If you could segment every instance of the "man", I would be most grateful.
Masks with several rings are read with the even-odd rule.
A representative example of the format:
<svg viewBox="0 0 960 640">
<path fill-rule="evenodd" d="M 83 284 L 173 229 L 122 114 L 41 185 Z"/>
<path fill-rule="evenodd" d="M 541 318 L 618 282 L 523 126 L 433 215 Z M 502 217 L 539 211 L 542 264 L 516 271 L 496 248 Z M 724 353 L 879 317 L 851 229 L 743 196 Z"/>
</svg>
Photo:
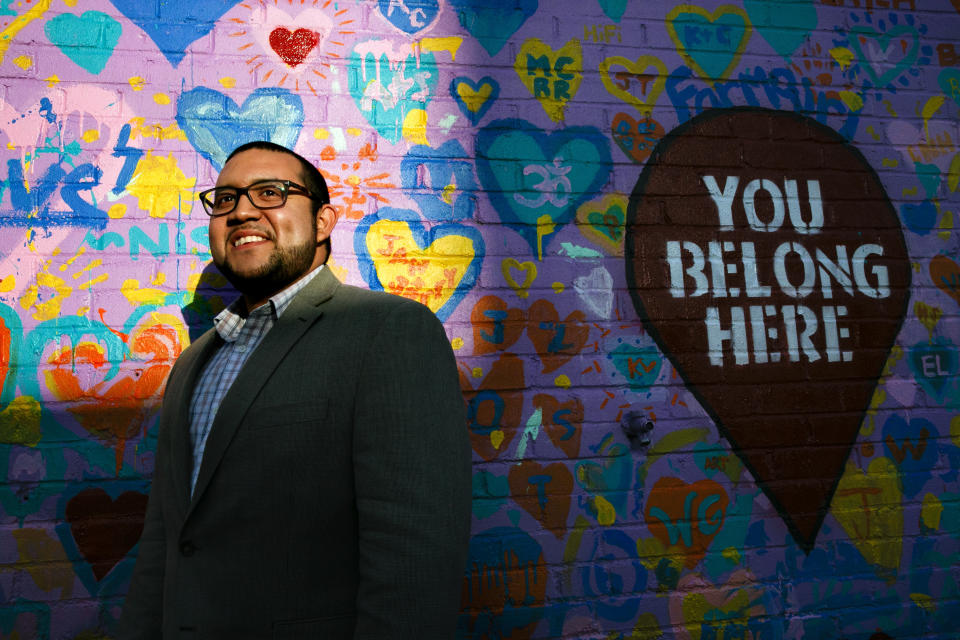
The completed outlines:
<svg viewBox="0 0 960 640">
<path fill-rule="evenodd" d="M 470 463 L 465 416 L 455 362 L 442 325 L 426 307 L 401 297 L 341 285 L 325 266 L 336 216 L 322 176 L 310 163 L 287 148 L 255 141 L 232 152 L 218 178 L 216 188 L 200 194 L 210 218 L 209 235 L 213 262 L 242 294 L 177 361 L 168 379 L 160 420 L 155 476 L 131 586 L 121 620 L 120 638 L 285 638 L 437 640 L 454 636 L 469 531 Z"/>
</svg>

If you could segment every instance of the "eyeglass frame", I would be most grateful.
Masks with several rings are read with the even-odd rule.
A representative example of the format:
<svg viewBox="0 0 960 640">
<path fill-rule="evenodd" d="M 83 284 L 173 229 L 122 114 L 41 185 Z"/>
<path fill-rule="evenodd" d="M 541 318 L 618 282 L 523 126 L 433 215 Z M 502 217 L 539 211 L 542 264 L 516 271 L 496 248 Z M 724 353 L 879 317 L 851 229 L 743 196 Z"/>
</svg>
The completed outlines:
<svg viewBox="0 0 960 640">
<path fill-rule="evenodd" d="M 234 212 L 239 204 L 241 196 L 245 195 L 252 206 L 259 210 L 268 210 L 277 209 L 285 206 L 289 195 L 302 195 L 323 205 L 329 202 L 311 192 L 307 187 L 289 180 L 273 179 L 257 180 L 246 187 L 233 187 L 229 186 L 215 187 L 199 192 L 197 196 L 200 201 L 205 212 L 211 218 L 221 217 Z M 273 183 L 282 185 L 283 201 L 279 204 L 265 207 L 255 204 L 249 193 L 249 189 L 265 183 Z M 206 196 L 218 189 L 233 189 L 236 193 L 236 199 L 232 208 L 228 211 L 217 213 L 212 212 L 213 204 L 207 201 Z M 290 188 L 296 188 L 301 192 L 293 192 Z"/>
</svg>

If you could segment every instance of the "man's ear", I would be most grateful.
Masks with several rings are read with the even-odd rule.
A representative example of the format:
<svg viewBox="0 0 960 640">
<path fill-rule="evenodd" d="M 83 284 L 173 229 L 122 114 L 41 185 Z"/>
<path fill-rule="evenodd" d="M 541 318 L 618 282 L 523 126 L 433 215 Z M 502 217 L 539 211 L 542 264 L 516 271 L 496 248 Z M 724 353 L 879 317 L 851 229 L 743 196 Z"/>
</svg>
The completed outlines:
<svg viewBox="0 0 960 640">
<path fill-rule="evenodd" d="M 337 210 L 333 205 L 328 203 L 321 206 L 317 214 L 317 233 L 316 240 L 318 245 L 326 240 L 331 234 L 338 220 L 338 214 Z"/>
</svg>

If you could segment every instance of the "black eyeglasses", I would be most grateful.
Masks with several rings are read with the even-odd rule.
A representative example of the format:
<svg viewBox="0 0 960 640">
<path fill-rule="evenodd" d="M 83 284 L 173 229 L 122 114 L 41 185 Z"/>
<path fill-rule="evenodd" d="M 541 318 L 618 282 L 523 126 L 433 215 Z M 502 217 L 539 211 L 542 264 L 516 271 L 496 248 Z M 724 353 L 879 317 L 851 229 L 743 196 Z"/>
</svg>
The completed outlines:
<svg viewBox="0 0 960 640">
<path fill-rule="evenodd" d="M 251 203 L 258 209 L 272 209 L 279 208 L 285 205 L 288 195 L 302 195 L 316 201 L 322 200 L 311 193 L 306 187 L 288 180 L 261 180 L 244 188 L 236 187 L 217 187 L 200 192 L 198 196 L 202 203 L 207 214 L 212 217 L 216 217 L 228 214 L 235 210 L 241 196 L 245 194 Z"/>
</svg>

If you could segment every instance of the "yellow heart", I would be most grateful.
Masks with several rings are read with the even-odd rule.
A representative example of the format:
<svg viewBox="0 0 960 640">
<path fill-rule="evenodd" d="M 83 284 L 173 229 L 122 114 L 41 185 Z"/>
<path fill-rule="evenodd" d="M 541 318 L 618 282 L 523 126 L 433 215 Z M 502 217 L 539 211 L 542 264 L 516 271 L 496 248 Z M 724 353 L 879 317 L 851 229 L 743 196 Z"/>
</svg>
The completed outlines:
<svg viewBox="0 0 960 640">
<path fill-rule="evenodd" d="M 838 484 L 831 507 L 832 513 L 850 537 L 853 543 L 868 562 L 895 570 L 900 563 L 903 532 L 902 493 L 899 484 L 898 470 L 892 460 L 882 457 L 871 462 L 865 474 L 852 462 L 847 463 L 845 471 Z"/>
<path fill-rule="evenodd" d="M 528 290 L 535 280 L 537 276 L 537 269 L 536 264 L 531 261 L 526 261 L 522 263 L 513 258 L 507 258 L 502 261 L 501 267 L 504 278 L 510 287 L 517 292 L 518 297 L 525 298 L 528 296 Z M 514 278 L 511 269 L 520 270 L 524 275 L 522 283 L 518 283 Z"/>
<path fill-rule="evenodd" d="M 515 70 L 526 87 L 540 102 L 547 114 L 556 123 L 563 119 L 565 106 L 578 91 L 582 78 L 582 51 L 579 39 L 573 39 L 556 51 L 538 38 L 530 38 L 524 42 L 515 60 Z"/>
<path fill-rule="evenodd" d="M 462 82 L 456 85 L 456 92 L 469 111 L 473 113 L 478 113 L 484 104 L 489 98 L 492 92 L 493 87 L 489 84 L 484 84 L 476 92 L 467 82 Z"/>
<path fill-rule="evenodd" d="M 621 56 L 615 56 L 604 59 L 599 66 L 599 70 L 602 82 L 610 94 L 633 106 L 643 115 L 649 116 L 659 96 L 664 90 L 668 71 L 665 64 L 657 57 L 649 55 L 642 55 L 634 61 Z M 646 98 L 642 100 L 629 91 L 631 85 L 631 81 L 640 83 L 640 90 L 645 94 Z M 610 68 L 615 65 L 624 67 L 626 72 L 614 71 L 615 82 L 610 76 Z M 650 67 L 654 67 L 655 74 L 643 73 Z M 653 84 L 648 88 L 648 83 L 652 78 Z"/>
<path fill-rule="evenodd" d="M 372 259 L 377 276 L 385 291 L 419 301 L 436 313 L 450 298 L 460 284 L 474 256 L 473 242 L 467 236 L 449 235 L 438 238 L 426 248 L 419 247 L 407 223 L 402 221 L 380 220 L 371 225 L 365 239 L 368 252 Z"/>
</svg>

